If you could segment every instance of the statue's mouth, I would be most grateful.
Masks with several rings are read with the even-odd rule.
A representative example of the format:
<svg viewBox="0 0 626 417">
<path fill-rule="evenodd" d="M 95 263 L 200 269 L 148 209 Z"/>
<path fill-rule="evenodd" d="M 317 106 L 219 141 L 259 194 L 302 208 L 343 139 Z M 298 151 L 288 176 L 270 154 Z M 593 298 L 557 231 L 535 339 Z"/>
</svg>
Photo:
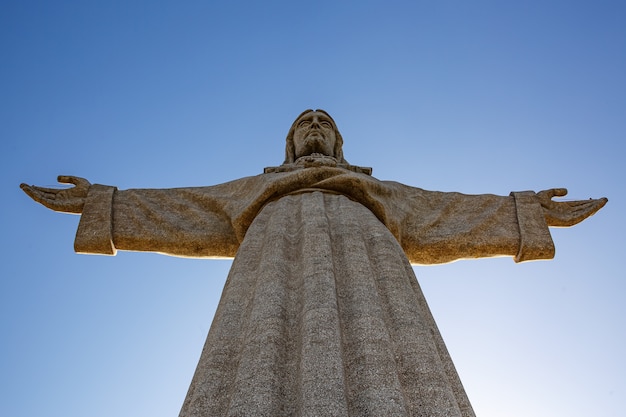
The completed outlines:
<svg viewBox="0 0 626 417">
<path fill-rule="evenodd" d="M 321 139 L 325 139 L 324 135 L 319 131 L 317 130 L 313 130 L 306 135 L 306 139 L 317 139 L 317 138 Z"/>
</svg>

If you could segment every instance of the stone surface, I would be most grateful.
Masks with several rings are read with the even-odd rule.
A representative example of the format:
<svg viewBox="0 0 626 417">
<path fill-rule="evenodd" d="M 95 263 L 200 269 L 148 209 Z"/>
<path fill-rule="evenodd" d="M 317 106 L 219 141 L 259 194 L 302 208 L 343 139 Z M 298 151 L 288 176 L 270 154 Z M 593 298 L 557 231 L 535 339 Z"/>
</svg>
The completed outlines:
<svg viewBox="0 0 626 417">
<path fill-rule="evenodd" d="M 285 415 L 321 416 L 473 416 L 469 404 L 410 266 L 399 245 L 386 227 L 364 206 L 341 195 L 316 191 L 285 196 L 266 205 L 255 219 L 240 248 L 230 273 L 181 416 L 234 415 L 276 416 Z"/>
<path fill-rule="evenodd" d="M 332 119 L 323 111 L 304 111 L 289 129 L 284 165 L 267 168 L 264 174 L 210 187 L 122 191 L 75 177 L 58 178 L 76 186 L 65 190 L 22 185 L 25 193 L 51 209 L 82 214 L 75 243 L 77 252 L 111 254 L 118 250 L 154 251 L 177 256 L 212 257 L 236 257 L 180 416 L 191 416 L 474 416 L 473 411 L 408 262 L 429 265 L 458 259 L 507 255 L 518 261 L 552 258 L 555 250 L 547 226 L 571 226 L 601 209 L 607 199 L 556 203 L 551 197 L 565 195 L 565 189 L 520 192 L 505 196 L 433 192 L 371 177 L 371 169 L 349 165 L 342 153 L 343 140 Z"/>
</svg>

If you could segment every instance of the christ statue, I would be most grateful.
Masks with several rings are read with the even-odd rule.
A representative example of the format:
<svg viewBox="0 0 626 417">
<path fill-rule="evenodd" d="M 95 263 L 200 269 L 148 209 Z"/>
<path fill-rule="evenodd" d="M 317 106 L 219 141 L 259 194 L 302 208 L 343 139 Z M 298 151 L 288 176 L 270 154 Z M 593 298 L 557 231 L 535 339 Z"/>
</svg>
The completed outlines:
<svg viewBox="0 0 626 417">
<path fill-rule="evenodd" d="M 182 409 L 180 417 L 233 416 L 399 416 L 466 417 L 475 416 L 410 264 L 437 264 L 459 259 L 510 256 L 517 262 L 554 257 L 554 247 L 548 227 L 572 226 L 597 212 L 608 199 L 557 202 L 552 198 L 566 195 L 566 189 L 514 192 L 505 196 L 430 191 L 372 177 L 371 169 L 350 165 L 343 156 L 343 140 L 332 118 L 322 110 L 307 110 L 297 117 L 287 134 L 285 162 L 280 166 L 266 168 L 263 174 L 208 187 L 120 190 L 71 176 L 60 176 L 58 181 L 75 185 L 63 190 L 21 184 L 22 189 L 34 200 L 53 210 L 81 214 L 75 242 L 76 252 L 112 255 L 118 250 L 147 251 L 185 257 L 235 257 L 224 290 Z"/>
</svg>

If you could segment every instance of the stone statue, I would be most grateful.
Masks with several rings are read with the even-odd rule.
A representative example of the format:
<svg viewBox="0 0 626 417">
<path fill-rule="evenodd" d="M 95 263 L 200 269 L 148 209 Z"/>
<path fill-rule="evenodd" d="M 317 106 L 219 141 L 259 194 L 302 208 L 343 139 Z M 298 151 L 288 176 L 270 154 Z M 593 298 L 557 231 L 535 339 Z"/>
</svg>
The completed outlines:
<svg viewBox="0 0 626 417">
<path fill-rule="evenodd" d="M 214 186 L 191 188 L 118 190 L 114 187 L 92 184 L 78 177 L 60 176 L 58 182 L 74 184 L 72 188 L 60 190 L 21 184 L 22 189 L 34 200 L 53 210 L 81 214 L 75 244 L 76 252 L 114 255 L 117 250 L 151 251 L 178 256 L 235 258 L 180 416 L 395 416 L 464 417 L 475 416 L 410 265 L 442 263 L 459 259 L 510 255 L 518 261 L 552 258 L 555 252 L 548 226 L 572 226 L 597 212 L 608 200 L 604 198 L 581 201 L 557 202 L 551 198 L 567 194 L 565 189 L 514 192 L 507 196 L 433 192 L 371 177 L 371 169 L 350 165 L 343 157 L 341 136 L 332 118 L 323 110 L 306 110 L 296 119 L 288 133 L 285 163 L 265 169 L 265 173 Z"/>
</svg>

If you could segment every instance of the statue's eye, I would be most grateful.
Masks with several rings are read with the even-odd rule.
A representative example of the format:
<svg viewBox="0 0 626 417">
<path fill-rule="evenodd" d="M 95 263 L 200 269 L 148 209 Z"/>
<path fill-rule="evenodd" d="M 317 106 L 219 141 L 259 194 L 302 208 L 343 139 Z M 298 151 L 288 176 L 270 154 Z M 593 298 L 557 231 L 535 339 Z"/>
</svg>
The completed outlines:
<svg viewBox="0 0 626 417">
<path fill-rule="evenodd" d="M 332 128 L 332 124 L 330 122 L 326 121 L 321 121 L 320 124 L 325 127 L 328 128 Z"/>
<path fill-rule="evenodd" d="M 306 120 L 301 122 L 300 122 L 298 126 L 301 127 L 306 127 L 310 125 L 311 123 L 312 122 Z"/>
</svg>

